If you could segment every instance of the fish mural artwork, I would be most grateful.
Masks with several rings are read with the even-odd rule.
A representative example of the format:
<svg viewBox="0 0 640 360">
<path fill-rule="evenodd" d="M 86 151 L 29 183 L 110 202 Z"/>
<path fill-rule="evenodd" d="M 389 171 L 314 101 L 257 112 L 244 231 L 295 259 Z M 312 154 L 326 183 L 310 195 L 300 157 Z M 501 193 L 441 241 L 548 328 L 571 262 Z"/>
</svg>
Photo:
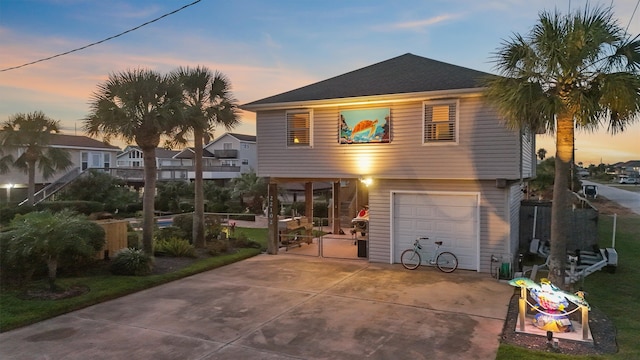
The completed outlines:
<svg viewBox="0 0 640 360">
<path fill-rule="evenodd" d="M 385 108 L 381 109 L 345 110 L 340 112 L 340 137 L 339 142 L 343 144 L 366 143 L 382 143 L 389 142 L 389 124 L 390 118 L 389 109 Z"/>
<path fill-rule="evenodd" d="M 578 306 L 583 306 L 590 310 L 589 304 L 584 300 L 584 294 L 580 292 L 573 294 L 564 291 L 558 288 L 545 278 L 541 279 L 539 284 L 528 278 L 520 277 L 509 281 L 509 285 L 528 289 L 531 298 L 537 303 L 531 307 L 539 312 L 533 318 L 533 324 L 542 330 L 556 332 L 569 332 L 573 330 L 567 311 L 570 302 Z"/>
</svg>

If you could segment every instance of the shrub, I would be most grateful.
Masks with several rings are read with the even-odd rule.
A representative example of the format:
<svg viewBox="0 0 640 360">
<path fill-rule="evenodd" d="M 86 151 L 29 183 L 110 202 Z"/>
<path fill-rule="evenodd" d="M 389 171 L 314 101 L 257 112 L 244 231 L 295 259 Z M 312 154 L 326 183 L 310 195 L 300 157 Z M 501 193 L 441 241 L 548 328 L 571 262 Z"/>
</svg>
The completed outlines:
<svg viewBox="0 0 640 360">
<path fill-rule="evenodd" d="M 104 206 L 102 203 L 93 201 L 86 201 L 74 200 L 72 201 L 52 201 L 42 202 L 36 205 L 36 209 L 41 210 L 49 210 L 53 212 L 57 212 L 61 211 L 65 209 L 69 209 L 75 212 L 86 215 L 93 213 L 104 212 Z"/>
<path fill-rule="evenodd" d="M 207 243 L 207 250 L 210 255 L 215 256 L 219 255 L 228 251 L 229 247 L 228 241 L 225 239 L 215 239 Z"/>
<path fill-rule="evenodd" d="M 3 232 L 0 232 L 0 280 L 3 285 L 16 285 L 21 286 L 29 283 L 31 280 L 36 270 L 41 270 L 43 267 L 38 259 L 32 256 L 25 256 L 21 253 L 10 253 L 10 244 L 13 234 L 11 230 Z"/>
<path fill-rule="evenodd" d="M 189 238 L 190 239 L 193 232 L 193 213 L 187 214 L 181 214 L 173 216 L 173 226 L 178 228 L 182 230 L 185 238 Z M 218 215 L 205 214 L 205 237 L 208 239 L 217 237 L 220 233 L 222 228 L 220 218 Z"/>
<path fill-rule="evenodd" d="M 5 224 L 3 225 L 9 224 L 13 220 L 16 215 L 23 215 L 36 210 L 33 206 L 25 205 L 16 207 L 14 206 L 8 206 L 0 208 L 0 224 Z"/>
<path fill-rule="evenodd" d="M 196 257 L 195 249 L 186 239 L 174 237 L 169 239 L 157 240 L 154 246 L 154 254 L 157 256 L 190 257 Z"/>
<path fill-rule="evenodd" d="M 136 276 L 147 275 L 151 272 L 153 263 L 152 262 L 152 258 L 141 250 L 130 248 L 119 251 L 110 266 L 111 273 L 115 275 L 125 275 Z"/>
<path fill-rule="evenodd" d="M 129 248 L 140 249 L 141 247 L 140 241 L 140 237 L 138 233 L 134 231 L 131 231 L 127 232 L 127 247 Z"/>
<path fill-rule="evenodd" d="M 154 236 L 155 240 L 159 241 L 164 240 L 168 240 L 174 238 L 186 239 L 190 237 L 191 234 L 188 234 L 183 230 L 179 227 L 175 226 L 169 226 L 155 231 Z"/>
<path fill-rule="evenodd" d="M 229 239 L 232 247 L 237 248 L 261 248 L 261 245 L 257 242 L 248 238 L 244 233 L 239 233 L 236 238 L 231 238 Z"/>
</svg>

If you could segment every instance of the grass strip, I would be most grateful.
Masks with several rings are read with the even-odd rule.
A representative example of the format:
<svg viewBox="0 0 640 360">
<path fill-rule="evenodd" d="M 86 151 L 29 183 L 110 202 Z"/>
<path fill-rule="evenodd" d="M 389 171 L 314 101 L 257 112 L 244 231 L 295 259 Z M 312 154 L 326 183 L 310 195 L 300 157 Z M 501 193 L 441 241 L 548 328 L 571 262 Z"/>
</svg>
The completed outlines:
<svg viewBox="0 0 640 360">
<path fill-rule="evenodd" d="M 260 253 L 260 249 L 240 249 L 235 253 L 203 259 L 177 271 L 165 274 L 138 277 L 134 276 L 122 276 L 106 275 L 66 278 L 61 278 L 56 281 L 59 286 L 65 288 L 77 285 L 89 286 L 90 291 L 83 295 L 71 298 L 56 300 L 24 300 L 19 297 L 23 290 L 3 290 L 0 296 L 0 333 L 50 318 L 106 301 L 186 277 L 239 261 L 256 255 Z M 45 280 L 34 282 L 33 285 L 44 287 Z"/>
</svg>

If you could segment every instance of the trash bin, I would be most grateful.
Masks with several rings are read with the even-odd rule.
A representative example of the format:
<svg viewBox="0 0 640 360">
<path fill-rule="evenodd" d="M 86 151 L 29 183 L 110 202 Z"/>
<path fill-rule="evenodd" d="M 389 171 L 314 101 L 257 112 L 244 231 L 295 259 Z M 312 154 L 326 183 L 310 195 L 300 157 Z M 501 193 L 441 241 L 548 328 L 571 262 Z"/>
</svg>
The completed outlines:
<svg viewBox="0 0 640 360">
<path fill-rule="evenodd" d="M 357 256 L 360 257 L 366 258 L 367 256 L 367 240 L 363 240 L 359 239 L 357 241 Z"/>
</svg>

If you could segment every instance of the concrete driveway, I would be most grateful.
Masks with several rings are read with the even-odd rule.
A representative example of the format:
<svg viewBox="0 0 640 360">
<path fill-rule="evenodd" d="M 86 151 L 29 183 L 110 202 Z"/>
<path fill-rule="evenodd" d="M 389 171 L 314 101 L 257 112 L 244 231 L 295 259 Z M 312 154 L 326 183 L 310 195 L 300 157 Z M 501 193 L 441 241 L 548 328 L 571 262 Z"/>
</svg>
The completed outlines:
<svg viewBox="0 0 640 360">
<path fill-rule="evenodd" d="M 291 255 L 261 255 L 256 257 L 64 315 L 26 327 L 0 334 L 0 359 L 298 359 L 494 359 L 513 288 L 486 275 L 462 270 L 447 275 L 426 267 L 413 271 L 404 270 L 400 265 L 371 264 L 356 260 L 332 260 Z"/>
</svg>

